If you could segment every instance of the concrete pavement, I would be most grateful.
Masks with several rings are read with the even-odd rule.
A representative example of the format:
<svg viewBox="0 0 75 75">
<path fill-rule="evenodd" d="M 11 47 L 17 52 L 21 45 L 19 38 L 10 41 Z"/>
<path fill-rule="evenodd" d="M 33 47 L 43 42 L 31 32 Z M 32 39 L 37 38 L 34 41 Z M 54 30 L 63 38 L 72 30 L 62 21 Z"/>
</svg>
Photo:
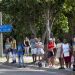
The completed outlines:
<svg viewBox="0 0 75 75">
<path fill-rule="evenodd" d="M 0 64 L 0 75 L 75 75 L 75 72 L 66 70 L 62 70 L 54 69 L 45 69 L 39 68 L 41 69 L 37 68 L 29 67 L 28 66 L 24 68 L 18 68 L 14 66 L 10 66 L 2 64 Z"/>
<path fill-rule="evenodd" d="M 32 57 L 26 57 L 24 58 L 25 62 L 26 63 L 27 63 L 25 68 L 20 68 L 16 67 L 18 66 L 18 64 L 14 64 L 8 63 L 10 64 L 4 63 L 2 63 L 6 61 L 5 56 L 4 58 L 0 58 L 0 63 L 1 61 L 0 66 L 0 75 L 11 75 L 9 74 L 14 75 L 36 75 L 34 74 L 39 75 L 43 75 L 41 74 L 46 75 L 75 75 L 75 72 L 72 71 L 72 69 L 58 70 L 58 68 L 57 70 L 58 66 L 55 66 L 55 68 L 50 68 L 46 67 L 40 68 L 36 65 L 32 64 L 29 63 L 32 62 Z M 12 59 L 13 58 L 10 58 L 10 63 Z"/>
</svg>

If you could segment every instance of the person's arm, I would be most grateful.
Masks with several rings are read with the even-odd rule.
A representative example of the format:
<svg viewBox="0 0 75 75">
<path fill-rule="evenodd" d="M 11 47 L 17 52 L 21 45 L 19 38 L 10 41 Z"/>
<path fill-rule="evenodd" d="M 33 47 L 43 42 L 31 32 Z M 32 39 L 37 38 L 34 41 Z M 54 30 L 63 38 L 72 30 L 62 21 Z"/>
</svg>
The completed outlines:
<svg viewBox="0 0 75 75">
<path fill-rule="evenodd" d="M 69 43 L 69 47 L 70 55 L 74 54 L 73 53 L 73 50 L 71 45 Z"/>
</svg>

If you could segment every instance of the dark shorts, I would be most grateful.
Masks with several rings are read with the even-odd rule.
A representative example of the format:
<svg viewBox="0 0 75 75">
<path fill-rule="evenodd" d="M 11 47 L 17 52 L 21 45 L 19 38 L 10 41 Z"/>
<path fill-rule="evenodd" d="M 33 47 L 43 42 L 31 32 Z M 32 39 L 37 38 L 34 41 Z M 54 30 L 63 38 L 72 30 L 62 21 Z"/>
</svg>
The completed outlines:
<svg viewBox="0 0 75 75">
<path fill-rule="evenodd" d="M 53 56 L 53 52 L 52 51 L 48 51 L 48 58 L 49 58 Z"/>
<path fill-rule="evenodd" d="M 71 56 L 66 56 L 68 57 L 64 57 L 65 64 L 66 63 L 71 62 Z"/>
</svg>

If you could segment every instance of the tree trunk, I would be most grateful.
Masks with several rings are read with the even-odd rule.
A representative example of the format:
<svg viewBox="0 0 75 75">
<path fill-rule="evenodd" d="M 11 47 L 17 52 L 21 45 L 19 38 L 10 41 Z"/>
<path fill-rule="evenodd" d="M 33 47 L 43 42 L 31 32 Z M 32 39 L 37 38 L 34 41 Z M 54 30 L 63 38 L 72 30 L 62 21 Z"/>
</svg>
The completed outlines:
<svg viewBox="0 0 75 75">
<path fill-rule="evenodd" d="M 49 17 L 50 19 L 49 14 L 49 10 L 48 8 L 47 14 L 46 23 L 47 21 L 46 25 L 47 31 L 47 39 L 51 38 L 50 37 L 50 31 L 51 33 L 50 26 L 50 21 Z"/>
<path fill-rule="evenodd" d="M 33 25 L 29 24 L 30 25 L 30 29 L 33 35 L 34 34 L 36 37 L 36 32 L 32 26 Z"/>
</svg>

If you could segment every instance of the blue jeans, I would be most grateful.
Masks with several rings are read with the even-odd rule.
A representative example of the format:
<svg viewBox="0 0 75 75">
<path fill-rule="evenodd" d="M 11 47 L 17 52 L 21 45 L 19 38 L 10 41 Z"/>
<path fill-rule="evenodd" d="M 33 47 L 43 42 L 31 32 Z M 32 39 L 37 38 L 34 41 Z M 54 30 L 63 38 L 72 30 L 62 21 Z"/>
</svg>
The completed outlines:
<svg viewBox="0 0 75 75">
<path fill-rule="evenodd" d="M 19 66 L 24 66 L 24 62 L 23 55 L 18 55 L 18 60 Z"/>
<path fill-rule="evenodd" d="M 15 61 L 16 63 L 16 49 L 13 49 L 12 53 L 13 57 L 13 63 Z"/>
</svg>

